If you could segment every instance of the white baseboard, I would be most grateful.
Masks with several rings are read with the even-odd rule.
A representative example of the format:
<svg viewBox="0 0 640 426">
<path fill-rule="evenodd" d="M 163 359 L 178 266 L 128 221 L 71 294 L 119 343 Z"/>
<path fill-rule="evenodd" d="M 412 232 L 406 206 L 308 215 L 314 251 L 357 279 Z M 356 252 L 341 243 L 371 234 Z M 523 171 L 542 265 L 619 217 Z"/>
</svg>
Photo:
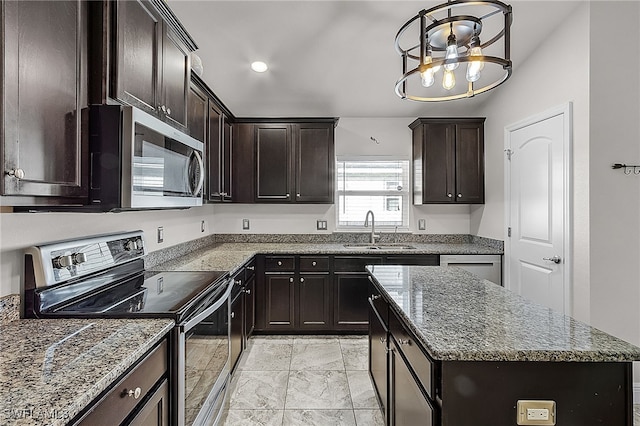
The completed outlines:
<svg viewBox="0 0 640 426">
<path fill-rule="evenodd" d="M 640 404 L 640 382 L 634 382 L 633 385 L 633 403 L 636 404 Z"/>
</svg>

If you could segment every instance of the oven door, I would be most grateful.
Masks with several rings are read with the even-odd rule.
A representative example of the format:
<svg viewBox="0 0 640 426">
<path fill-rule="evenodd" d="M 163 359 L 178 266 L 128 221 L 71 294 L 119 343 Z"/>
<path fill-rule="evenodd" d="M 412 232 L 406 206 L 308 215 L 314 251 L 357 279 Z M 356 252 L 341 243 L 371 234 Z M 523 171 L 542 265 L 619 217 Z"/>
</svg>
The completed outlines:
<svg viewBox="0 0 640 426">
<path fill-rule="evenodd" d="M 209 424 L 220 415 L 226 393 L 229 376 L 229 353 L 230 349 L 229 328 L 229 297 L 232 287 L 226 282 L 218 288 L 219 294 L 209 306 L 179 327 L 178 374 L 178 426 L 202 425 Z"/>
</svg>

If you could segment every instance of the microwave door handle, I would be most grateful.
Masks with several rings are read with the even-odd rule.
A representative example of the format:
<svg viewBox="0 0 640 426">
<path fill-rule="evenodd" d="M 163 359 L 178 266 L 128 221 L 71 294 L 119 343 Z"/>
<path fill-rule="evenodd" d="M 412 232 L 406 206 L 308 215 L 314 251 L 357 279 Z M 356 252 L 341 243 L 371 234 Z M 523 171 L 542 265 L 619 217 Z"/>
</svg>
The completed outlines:
<svg viewBox="0 0 640 426">
<path fill-rule="evenodd" d="M 192 187 L 192 193 L 193 195 L 197 195 L 201 190 L 203 186 L 204 180 L 204 166 L 202 158 L 198 152 L 193 150 L 192 155 L 194 155 L 198 162 L 198 165 L 200 169 L 199 179 L 198 183 L 195 188 L 194 190 Z"/>
</svg>

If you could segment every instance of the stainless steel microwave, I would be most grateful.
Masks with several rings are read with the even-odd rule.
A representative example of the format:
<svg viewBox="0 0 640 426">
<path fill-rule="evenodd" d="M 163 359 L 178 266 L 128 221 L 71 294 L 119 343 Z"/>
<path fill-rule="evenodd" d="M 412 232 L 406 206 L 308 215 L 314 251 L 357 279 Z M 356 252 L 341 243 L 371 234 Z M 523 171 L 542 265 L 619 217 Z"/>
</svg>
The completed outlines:
<svg viewBox="0 0 640 426">
<path fill-rule="evenodd" d="M 98 210 L 107 211 L 176 208 L 186 208 L 202 205 L 204 175 L 203 156 L 203 143 L 134 107 L 117 105 L 97 105 L 89 107 L 89 131 L 90 175 L 89 204 Z"/>
</svg>

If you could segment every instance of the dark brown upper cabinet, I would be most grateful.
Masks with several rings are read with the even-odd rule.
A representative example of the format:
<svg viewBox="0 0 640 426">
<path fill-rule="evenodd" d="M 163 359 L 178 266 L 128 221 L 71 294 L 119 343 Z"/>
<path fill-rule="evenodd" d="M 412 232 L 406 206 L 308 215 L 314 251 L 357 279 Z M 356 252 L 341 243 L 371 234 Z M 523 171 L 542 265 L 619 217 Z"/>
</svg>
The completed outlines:
<svg viewBox="0 0 640 426">
<path fill-rule="evenodd" d="M 188 101 L 190 85 L 190 52 L 195 50 L 197 46 L 164 2 L 159 0 L 101 1 L 97 0 L 90 2 L 92 32 L 90 43 L 92 74 L 90 81 L 90 102 L 95 103 L 107 103 L 109 98 L 137 107 L 156 116 L 182 131 L 187 130 Z"/>
<path fill-rule="evenodd" d="M 208 97 L 204 89 L 195 82 L 191 82 L 188 98 L 188 112 L 187 116 L 188 120 L 188 134 L 192 137 L 204 143 L 207 137 L 206 130 L 208 107 Z"/>
<path fill-rule="evenodd" d="M 419 118 L 409 125 L 413 132 L 413 182 L 414 204 L 446 204 L 451 203 L 480 204 L 484 203 L 484 118 L 440 119 Z"/>
<path fill-rule="evenodd" d="M 86 142 L 82 136 L 83 108 L 87 107 L 87 3 L 82 1 L 8 1 L 2 3 L 3 44 L 0 49 L 4 58 L 0 76 L 2 123 L 0 150 L 4 167 L 0 190 L 0 194 L 7 196 L 1 202 L 6 205 L 28 205 L 83 204 L 87 199 L 87 159 L 85 155 Z"/>
<path fill-rule="evenodd" d="M 334 130 L 337 119 L 294 119 L 281 121 L 241 119 L 235 124 L 237 137 L 234 141 L 233 169 L 239 172 L 244 169 L 244 178 L 234 177 L 234 201 L 252 203 L 306 203 L 331 204 L 334 200 L 334 169 L 335 165 L 334 144 Z M 251 161 L 254 169 L 247 170 Z M 251 179 L 247 178 L 246 173 L 251 173 Z"/>
</svg>

